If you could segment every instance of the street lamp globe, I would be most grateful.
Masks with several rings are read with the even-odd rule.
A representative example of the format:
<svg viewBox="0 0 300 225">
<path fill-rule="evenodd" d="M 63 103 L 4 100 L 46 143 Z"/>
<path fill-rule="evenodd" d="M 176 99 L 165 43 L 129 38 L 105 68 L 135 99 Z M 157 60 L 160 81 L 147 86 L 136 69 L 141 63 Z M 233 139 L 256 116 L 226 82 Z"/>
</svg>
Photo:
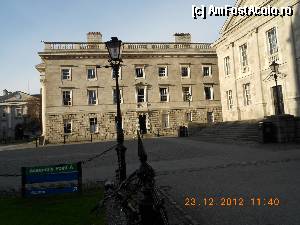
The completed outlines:
<svg viewBox="0 0 300 225">
<path fill-rule="evenodd" d="M 122 42 L 120 39 L 119 41 L 117 37 L 112 37 L 110 41 L 105 42 L 105 44 L 108 50 L 110 57 L 111 60 L 116 61 L 120 61 L 121 59 L 121 46 Z"/>
<path fill-rule="evenodd" d="M 270 66 L 271 71 L 276 74 L 278 73 L 279 64 L 274 61 L 273 61 L 271 65 Z"/>
</svg>

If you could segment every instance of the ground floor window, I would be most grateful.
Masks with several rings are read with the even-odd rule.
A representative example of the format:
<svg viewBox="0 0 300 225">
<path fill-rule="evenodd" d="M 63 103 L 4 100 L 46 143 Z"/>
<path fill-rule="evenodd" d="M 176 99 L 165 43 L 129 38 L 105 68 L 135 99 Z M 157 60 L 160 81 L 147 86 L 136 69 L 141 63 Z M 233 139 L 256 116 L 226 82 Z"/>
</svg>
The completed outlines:
<svg viewBox="0 0 300 225">
<path fill-rule="evenodd" d="M 162 127 L 165 128 L 169 128 L 169 114 L 167 113 L 163 113 L 162 116 Z"/>
<path fill-rule="evenodd" d="M 192 122 L 192 112 L 187 112 L 186 115 L 186 121 L 188 122 Z"/>
<path fill-rule="evenodd" d="M 213 123 L 214 121 L 214 113 L 212 112 L 207 112 L 207 123 Z"/>
<path fill-rule="evenodd" d="M 73 133 L 72 132 L 72 121 L 67 119 L 68 120 L 65 120 L 63 121 L 64 125 L 64 133 L 67 134 Z"/>
<path fill-rule="evenodd" d="M 90 132 L 93 133 L 97 133 L 98 131 L 98 129 L 97 118 L 91 118 L 89 119 L 90 125 Z"/>
</svg>

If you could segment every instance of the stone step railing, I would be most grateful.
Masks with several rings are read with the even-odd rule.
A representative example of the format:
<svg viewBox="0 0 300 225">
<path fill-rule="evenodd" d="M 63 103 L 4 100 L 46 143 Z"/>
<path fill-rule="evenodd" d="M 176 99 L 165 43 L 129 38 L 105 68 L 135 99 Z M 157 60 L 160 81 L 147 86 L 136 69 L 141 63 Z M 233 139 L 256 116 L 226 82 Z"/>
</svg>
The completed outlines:
<svg viewBox="0 0 300 225">
<path fill-rule="evenodd" d="M 201 50 L 215 50 L 211 47 L 211 43 L 123 43 L 123 51 L 160 51 L 173 50 L 186 49 L 184 50 L 190 49 L 198 51 Z M 78 42 L 44 42 L 45 45 L 44 50 L 47 51 L 53 51 L 51 50 L 57 51 L 64 50 L 62 51 L 71 50 L 105 50 L 106 48 L 104 43 L 98 43 Z"/>
</svg>

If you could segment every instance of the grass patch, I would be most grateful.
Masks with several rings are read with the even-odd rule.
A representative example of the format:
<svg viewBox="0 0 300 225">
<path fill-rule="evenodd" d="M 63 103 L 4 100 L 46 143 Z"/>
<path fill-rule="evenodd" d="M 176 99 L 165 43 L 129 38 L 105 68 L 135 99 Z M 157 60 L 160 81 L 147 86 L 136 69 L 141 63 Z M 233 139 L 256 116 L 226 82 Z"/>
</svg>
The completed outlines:
<svg viewBox="0 0 300 225">
<path fill-rule="evenodd" d="M 98 216 L 94 213 L 90 214 L 91 209 L 95 207 L 99 200 L 103 199 L 103 190 L 96 190 L 87 191 L 81 195 L 77 194 L 67 194 L 55 196 L 31 198 L 24 199 L 19 197 L 0 196 L 0 224 L 3 225 L 105 225 L 103 208 Z"/>
</svg>

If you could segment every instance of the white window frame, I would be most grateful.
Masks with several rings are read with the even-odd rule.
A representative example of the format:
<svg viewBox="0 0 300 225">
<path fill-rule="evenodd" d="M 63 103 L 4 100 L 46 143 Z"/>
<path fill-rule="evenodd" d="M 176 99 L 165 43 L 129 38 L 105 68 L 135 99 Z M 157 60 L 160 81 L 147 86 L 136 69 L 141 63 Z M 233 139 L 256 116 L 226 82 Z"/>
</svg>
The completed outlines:
<svg viewBox="0 0 300 225">
<path fill-rule="evenodd" d="M 72 90 L 62 90 L 62 105 L 65 106 L 72 106 Z M 70 98 L 67 105 L 66 103 L 65 105 L 65 93 L 63 92 L 70 92 L 69 97 L 70 95 Z"/>
<path fill-rule="evenodd" d="M 61 67 L 61 80 L 72 80 L 72 68 L 70 67 Z M 63 72 L 63 70 L 69 70 L 69 74 L 68 74 L 66 78 Z"/>
<path fill-rule="evenodd" d="M 249 64 L 248 49 L 248 43 L 245 43 L 239 46 L 240 56 L 240 68 L 242 73 L 244 73 L 248 71 Z M 245 55 L 244 53 L 245 51 Z"/>
<path fill-rule="evenodd" d="M 86 69 L 87 76 L 87 80 L 97 80 L 97 70 L 96 66 L 88 66 Z M 89 70 L 93 70 L 94 72 L 94 78 L 89 78 Z"/>
<path fill-rule="evenodd" d="M 274 27 L 270 28 L 270 29 L 266 31 L 267 47 L 268 55 L 271 56 L 278 54 L 279 51 L 278 38 L 277 32 L 278 34 L 276 27 Z M 276 48 L 274 52 L 271 52 L 271 45 L 269 37 L 269 35 L 271 31 L 274 31 L 275 33 L 275 38 Z"/>
<path fill-rule="evenodd" d="M 160 102 L 169 102 L 169 88 L 167 87 L 159 87 Z M 161 89 L 165 89 L 166 90 L 166 94 L 165 92 L 163 96 L 161 90 Z M 162 101 L 162 97 L 166 97 L 166 100 Z"/>
<path fill-rule="evenodd" d="M 202 65 L 202 73 L 203 77 L 211 77 L 212 75 L 212 66 L 210 65 Z M 209 72 L 209 74 L 207 75 L 204 74 L 204 68 L 208 68 Z"/>
<path fill-rule="evenodd" d="M 97 117 L 91 117 L 90 119 L 89 117 L 90 132 L 90 133 L 94 133 L 94 134 L 99 132 L 99 129 L 97 121 Z"/>
<path fill-rule="evenodd" d="M 119 78 L 121 81 L 122 77 L 122 69 L 123 68 L 119 67 Z M 115 80 L 114 71 L 114 69 L 112 69 L 111 72 L 111 76 L 112 80 Z"/>
<path fill-rule="evenodd" d="M 112 93 L 113 100 L 113 104 L 117 104 L 117 102 L 116 99 L 117 101 L 116 95 L 117 91 L 116 93 L 116 88 L 113 88 Z M 123 102 L 123 89 L 119 89 L 120 91 L 120 104 L 124 103 Z"/>
<path fill-rule="evenodd" d="M 233 109 L 233 99 L 232 90 L 228 90 L 227 92 L 226 90 L 227 105 L 227 109 L 229 110 Z"/>
<path fill-rule="evenodd" d="M 97 105 L 98 103 L 98 97 L 97 90 L 95 89 L 88 89 L 87 91 L 88 105 Z M 90 92 L 94 92 L 95 94 L 95 103 L 91 102 L 90 101 L 90 95 L 89 94 Z"/>
<path fill-rule="evenodd" d="M 213 85 L 204 85 L 204 92 L 205 100 L 214 100 L 214 94 Z M 210 88 L 210 98 L 207 98 L 207 97 L 206 93 L 205 88 Z"/>
<path fill-rule="evenodd" d="M 186 112 L 186 121 L 188 122 L 192 122 L 193 120 L 193 118 L 192 114 L 193 116 L 192 112 Z"/>
<path fill-rule="evenodd" d="M 170 128 L 170 122 L 169 119 L 170 121 L 169 114 L 169 113 L 162 113 L 162 128 L 165 129 Z M 165 115 L 166 117 L 167 118 L 164 117 Z"/>
<path fill-rule="evenodd" d="M 182 89 L 182 98 L 184 102 L 189 102 L 188 97 L 187 99 L 187 94 L 185 93 L 189 93 L 190 95 L 190 101 L 192 101 L 192 87 L 190 86 L 182 86 L 181 91 Z M 184 92 L 183 89 L 183 88 L 187 88 L 190 90 L 188 92 Z"/>
<path fill-rule="evenodd" d="M 135 78 L 138 79 L 145 79 L 145 67 L 143 66 L 135 66 Z M 143 74 L 143 76 L 142 77 L 138 77 L 137 74 L 137 69 L 141 69 Z"/>
<path fill-rule="evenodd" d="M 211 116 L 212 120 L 211 122 L 214 123 L 215 121 L 215 117 L 214 112 L 212 112 L 208 111 L 207 114 L 207 122 L 210 122 L 208 121 L 209 115 L 209 113 L 212 117 Z"/>
<path fill-rule="evenodd" d="M 244 105 L 247 106 L 251 105 L 252 101 L 251 103 L 251 87 L 250 83 L 245 83 L 244 85 L 243 83 L 243 87 L 244 101 Z"/>
<path fill-rule="evenodd" d="M 231 74 L 231 73 L 230 69 L 231 71 L 230 64 L 230 56 L 226 56 L 224 59 L 224 70 L 225 76 L 227 76 Z"/>
<path fill-rule="evenodd" d="M 139 86 L 141 87 L 137 87 L 136 90 L 136 102 L 138 103 L 142 103 L 147 102 L 147 88 L 144 86 Z M 143 89 L 144 91 L 144 101 L 140 102 L 138 100 L 139 97 L 138 92 L 139 89 Z"/>
<path fill-rule="evenodd" d="M 64 119 L 63 122 L 64 133 L 65 135 L 72 134 L 73 128 L 72 130 L 73 127 L 72 120 L 68 119 Z M 70 124 L 70 132 L 65 132 L 66 130 L 66 124 Z"/>
<path fill-rule="evenodd" d="M 163 66 L 161 64 L 158 68 L 158 74 L 159 78 L 163 78 L 168 76 L 168 70 L 167 66 Z M 161 72 L 160 69 L 164 69 L 164 73 L 159 73 Z M 164 75 L 161 75 L 162 74 Z"/>
<path fill-rule="evenodd" d="M 190 78 L 191 77 L 190 66 L 191 65 L 180 65 L 180 74 L 181 78 Z M 187 76 L 181 76 L 183 75 L 182 71 L 183 73 L 183 68 L 187 68 L 187 74 L 188 72 Z"/>
</svg>

